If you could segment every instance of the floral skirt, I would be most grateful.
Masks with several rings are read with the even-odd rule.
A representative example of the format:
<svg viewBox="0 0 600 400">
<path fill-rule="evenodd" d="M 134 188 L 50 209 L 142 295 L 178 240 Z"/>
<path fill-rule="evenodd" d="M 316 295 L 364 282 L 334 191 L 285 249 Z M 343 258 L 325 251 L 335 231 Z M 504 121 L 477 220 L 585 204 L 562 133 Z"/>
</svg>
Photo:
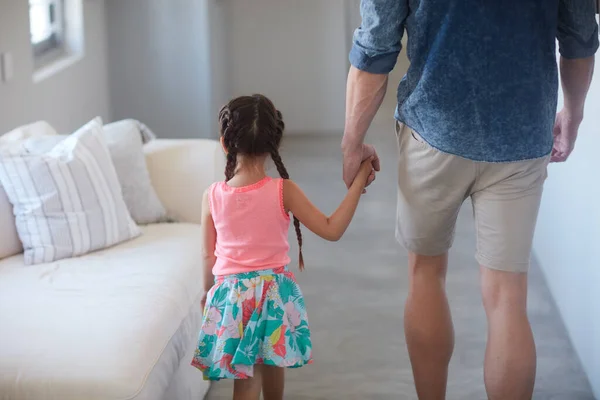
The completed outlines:
<svg viewBox="0 0 600 400">
<path fill-rule="evenodd" d="M 258 364 L 296 368 L 312 362 L 312 347 L 304 300 L 300 289 L 293 274 L 284 267 L 279 268 L 217 277 L 214 285 L 208 293 L 200 334 L 192 365 L 203 371 L 204 378 L 210 380 L 229 379 L 245 379 L 253 376 L 253 365 Z"/>
</svg>

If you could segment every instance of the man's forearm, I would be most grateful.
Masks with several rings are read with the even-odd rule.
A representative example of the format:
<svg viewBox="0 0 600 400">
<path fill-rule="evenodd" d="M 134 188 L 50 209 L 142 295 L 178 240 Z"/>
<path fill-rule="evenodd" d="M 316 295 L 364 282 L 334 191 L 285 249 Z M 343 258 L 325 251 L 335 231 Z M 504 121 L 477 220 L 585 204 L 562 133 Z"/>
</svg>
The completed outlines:
<svg viewBox="0 0 600 400">
<path fill-rule="evenodd" d="M 354 150 L 362 145 L 367 131 L 379 108 L 384 98 L 387 89 L 388 75 L 384 74 L 374 74 L 362 71 L 352 66 L 348 76 L 346 100 L 346 113 L 344 137 L 342 141 L 342 149 L 344 152 Z"/>
<path fill-rule="evenodd" d="M 583 119 L 585 99 L 590 86 L 594 67 L 594 56 L 581 59 L 566 59 L 562 57 L 560 61 L 561 80 L 564 97 L 564 107 L 573 118 L 578 119 Z"/>
</svg>

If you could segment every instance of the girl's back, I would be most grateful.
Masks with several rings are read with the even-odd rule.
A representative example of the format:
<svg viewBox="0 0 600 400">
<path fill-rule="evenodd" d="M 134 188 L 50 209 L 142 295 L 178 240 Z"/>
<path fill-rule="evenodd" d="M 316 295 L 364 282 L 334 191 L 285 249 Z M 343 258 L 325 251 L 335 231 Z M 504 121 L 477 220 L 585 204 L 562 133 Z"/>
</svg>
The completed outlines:
<svg viewBox="0 0 600 400">
<path fill-rule="evenodd" d="M 283 206 L 283 180 L 266 177 L 254 184 L 242 187 L 233 187 L 224 182 L 216 182 L 209 190 L 209 198 L 210 210 L 217 234 L 217 238 L 215 250 L 216 262 L 213 268 L 213 275 L 226 275 L 282 267 L 287 265 L 290 261 L 288 253 L 289 249 L 288 234 L 290 218 Z"/>
</svg>

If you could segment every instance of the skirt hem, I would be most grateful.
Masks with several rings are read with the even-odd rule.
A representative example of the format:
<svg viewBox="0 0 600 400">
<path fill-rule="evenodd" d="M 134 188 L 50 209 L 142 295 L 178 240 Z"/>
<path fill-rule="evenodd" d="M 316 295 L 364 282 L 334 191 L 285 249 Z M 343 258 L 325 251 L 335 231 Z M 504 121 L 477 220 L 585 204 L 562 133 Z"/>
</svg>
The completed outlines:
<svg viewBox="0 0 600 400">
<path fill-rule="evenodd" d="M 212 368 L 206 366 L 199 362 L 194 359 L 190 365 L 200 370 L 203 374 L 203 379 L 209 381 L 218 381 L 228 379 L 240 380 L 253 378 L 251 376 L 239 377 L 234 377 L 232 378 L 224 375 L 220 376 L 211 376 L 207 371 Z M 277 365 L 273 362 L 268 360 L 260 362 L 257 362 L 251 365 L 245 364 L 237 364 L 231 366 L 235 368 L 235 365 L 243 365 L 247 367 L 257 365 L 264 365 L 282 368 L 294 369 L 304 367 L 302 366 L 313 364 L 313 360 L 312 358 L 306 361 L 300 362 L 290 365 Z"/>
</svg>

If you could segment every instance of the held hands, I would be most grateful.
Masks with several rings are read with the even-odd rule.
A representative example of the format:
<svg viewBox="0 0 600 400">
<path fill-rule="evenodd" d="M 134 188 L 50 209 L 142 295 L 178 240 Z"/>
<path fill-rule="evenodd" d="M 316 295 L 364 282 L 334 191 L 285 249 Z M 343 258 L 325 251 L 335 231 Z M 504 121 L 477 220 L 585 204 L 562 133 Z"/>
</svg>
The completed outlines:
<svg viewBox="0 0 600 400">
<path fill-rule="evenodd" d="M 573 116 L 566 109 L 562 109 L 556 116 L 555 124 L 553 133 L 554 137 L 554 142 L 551 157 L 551 162 L 565 162 L 574 148 L 578 133 L 579 126 L 583 118 Z"/>
<path fill-rule="evenodd" d="M 352 184 L 363 167 L 367 170 L 367 166 L 363 163 L 368 161 L 367 164 L 371 166 L 369 169 L 369 173 L 367 177 L 365 186 L 369 186 L 375 179 L 376 172 L 380 171 L 380 161 L 374 146 L 364 144 L 353 150 L 344 151 L 343 164 L 343 179 L 349 189 Z"/>
<path fill-rule="evenodd" d="M 358 183 L 363 189 L 370 183 L 369 180 L 373 180 L 375 175 L 375 171 L 373 167 L 373 163 L 376 157 L 372 156 L 365 160 L 361 162 L 360 168 L 356 177 L 353 184 Z M 370 178 L 373 177 L 373 179 Z"/>
</svg>

